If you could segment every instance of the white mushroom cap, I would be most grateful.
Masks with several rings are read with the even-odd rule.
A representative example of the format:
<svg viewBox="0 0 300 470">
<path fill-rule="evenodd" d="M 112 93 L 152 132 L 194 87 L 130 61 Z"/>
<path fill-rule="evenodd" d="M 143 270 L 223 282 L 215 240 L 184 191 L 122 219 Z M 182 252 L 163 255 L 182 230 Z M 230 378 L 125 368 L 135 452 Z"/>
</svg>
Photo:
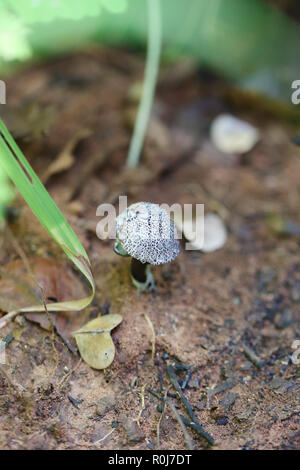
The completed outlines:
<svg viewBox="0 0 300 470">
<path fill-rule="evenodd" d="M 131 205 L 116 218 L 116 226 L 117 236 L 122 246 L 130 256 L 144 263 L 149 263 L 153 265 L 157 265 L 167 263 L 173 261 L 179 253 L 180 249 L 176 229 L 174 224 L 167 211 L 160 208 L 159 205 L 147 202 L 140 202 Z"/>
</svg>

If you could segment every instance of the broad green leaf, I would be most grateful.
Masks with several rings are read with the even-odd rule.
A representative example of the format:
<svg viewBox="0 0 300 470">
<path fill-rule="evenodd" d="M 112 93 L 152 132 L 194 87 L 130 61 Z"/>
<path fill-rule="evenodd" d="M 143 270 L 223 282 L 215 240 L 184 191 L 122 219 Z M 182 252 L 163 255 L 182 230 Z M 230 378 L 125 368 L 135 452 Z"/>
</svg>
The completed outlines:
<svg viewBox="0 0 300 470">
<path fill-rule="evenodd" d="M 121 13 L 125 12 L 128 6 L 128 0 L 101 0 L 102 4 L 106 9 L 112 13 Z"/>
<path fill-rule="evenodd" d="M 103 7 L 112 12 L 113 13 L 121 13 L 127 8 L 127 0 L 89 0 L 86 2 L 79 0 L 6 0 L 6 4 L 26 23 L 30 24 L 42 22 L 50 22 L 57 18 L 66 19 L 79 20 L 85 17 L 90 17 L 99 15 Z"/>
</svg>

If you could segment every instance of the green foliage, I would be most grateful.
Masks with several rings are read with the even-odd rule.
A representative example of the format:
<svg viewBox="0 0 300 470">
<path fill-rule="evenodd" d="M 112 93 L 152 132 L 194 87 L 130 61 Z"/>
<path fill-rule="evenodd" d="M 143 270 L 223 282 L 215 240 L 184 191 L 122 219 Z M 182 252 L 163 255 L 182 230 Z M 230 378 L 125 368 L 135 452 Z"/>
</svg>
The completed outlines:
<svg viewBox="0 0 300 470">
<path fill-rule="evenodd" d="M 48 311 L 79 310 L 85 307 L 92 301 L 94 294 L 94 281 L 90 270 L 88 257 L 78 238 L 31 167 L 2 121 L 0 119 L 0 166 L 12 180 L 36 216 L 76 266 L 84 275 L 91 285 L 92 290 L 92 294 L 87 298 L 74 301 L 54 303 L 47 306 Z M 21 311 L 44 311 L 44 305 L 26 307 Z"/>
<path fill-rule="evenodd" d="M 7 62 L 17 60 L 26 60 L 32 56 L 32 47 L 29 40 L 30 33 L 36 24 L 43 23 L 50 23 L 56 20 L 80 20 L 86 17 L 98 17 L 103 10 L 112 13 L 121 13 L 125 11 L 127 7 L 127 0 L 89 0 L 86 2 L 79 0 L 1 0 L 0 7 L 0 60 Z"/>
<path fill-rule="evenodd" d="M 290 85 L 293 80 L 300 75 L 299 49 L 300 43 L 299 25 L 265 0 L 161 0 L 164 57 L 174 60 L 183 55 L 193 57 L 200 64 L 211 68 L 251 89 L 262 91 L 268 95 L 290 101 Z M 91 41 L 117 45 L 141 45 L 146 43 L 147 4 L 146 0 L 49 0 L 0 0 L 0 65 L 3 71 L 14 68 L 13 59 L 24 60 L 30 56 L 43 57 L 67 51 Z"/>
<path fill-rule="evenodd" d="M 86 1 L 78 0 L 6 0 L 6 5 L 22 19 L 22 21 L 28 24 L 32 24 L 40 22 L 50 22 L 57 18 L 61 18 L 77 20 L 87 16 L 97 16 L 103 7 L 113 13 L 121 13 L 127 8 L 127 0 L 90 0 Z"/>
<path fill-rule="evenodd" d="M 0 2 L 0 60 L 6 61 L 19 60 L 25 60 L 31 57 L 32 53 L 32 50 L 27 37 L 30 30 L 26 27 L 21 18 L 19 18 L 14 14 L 6 9 L 4 4 Z"/>
</svg>

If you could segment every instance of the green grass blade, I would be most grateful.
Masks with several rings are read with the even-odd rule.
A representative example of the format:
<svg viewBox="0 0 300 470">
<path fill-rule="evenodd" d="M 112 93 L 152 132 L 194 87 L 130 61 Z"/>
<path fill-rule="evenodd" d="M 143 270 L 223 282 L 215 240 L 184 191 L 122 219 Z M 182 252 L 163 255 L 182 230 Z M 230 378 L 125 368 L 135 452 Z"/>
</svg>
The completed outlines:
<svg viewBox="0 0 300 470">
<path fill-rule="evenodd" d="M 35 173 L 24 156 L 4 124 L 0 118 L 0 164 L 4 170 L 14 183 L 36 216 L 54 239 L 61 247 L 67 255 L 84 275 L 90 283 L 92 290 L 91 296 L 84 299 L 66 302 L 46 304 L 49 311 L 72 310 L 80 310 L 86 306 L 92 301 L 95 289 L 93 277 L 90 268 L 90 263 L 87 254 L 76 235 Z M 26 307 L 20 311 L 44 311 L 44 305 Z"/>
</svg>

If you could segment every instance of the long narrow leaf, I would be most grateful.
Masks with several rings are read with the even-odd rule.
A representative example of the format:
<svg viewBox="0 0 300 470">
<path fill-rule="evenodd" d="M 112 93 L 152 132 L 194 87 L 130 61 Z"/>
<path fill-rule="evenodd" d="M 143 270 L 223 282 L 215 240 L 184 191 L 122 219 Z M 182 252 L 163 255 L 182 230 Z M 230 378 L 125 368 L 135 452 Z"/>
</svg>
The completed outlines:
<svg viewBox="0 0 300 470">
<path fill-rule="evenodd" d="M 44 226 L 53 238 L 61 247 L 67 255 L 84 275 L 91 285 L 92 291 L 91 295 L 86 298 L 78 300 L 72 300 L 64 302 L 47 304 L 48 311 L 76 310 L 80 310 L 87 306 L 93 299 L 95 289 L 93 277 L 90 268 L 90 263 L 87 254 L 76 235 L 55 203 L 31 167 L 23 154 L 4 124 L 0 118 L 0 164 L 16 186 L 36 216 Z M 44 311 L 44 304 L 36 306 L 29 306 L 19 310 L 23 312 L 36 311 Z"/>
</svg>

